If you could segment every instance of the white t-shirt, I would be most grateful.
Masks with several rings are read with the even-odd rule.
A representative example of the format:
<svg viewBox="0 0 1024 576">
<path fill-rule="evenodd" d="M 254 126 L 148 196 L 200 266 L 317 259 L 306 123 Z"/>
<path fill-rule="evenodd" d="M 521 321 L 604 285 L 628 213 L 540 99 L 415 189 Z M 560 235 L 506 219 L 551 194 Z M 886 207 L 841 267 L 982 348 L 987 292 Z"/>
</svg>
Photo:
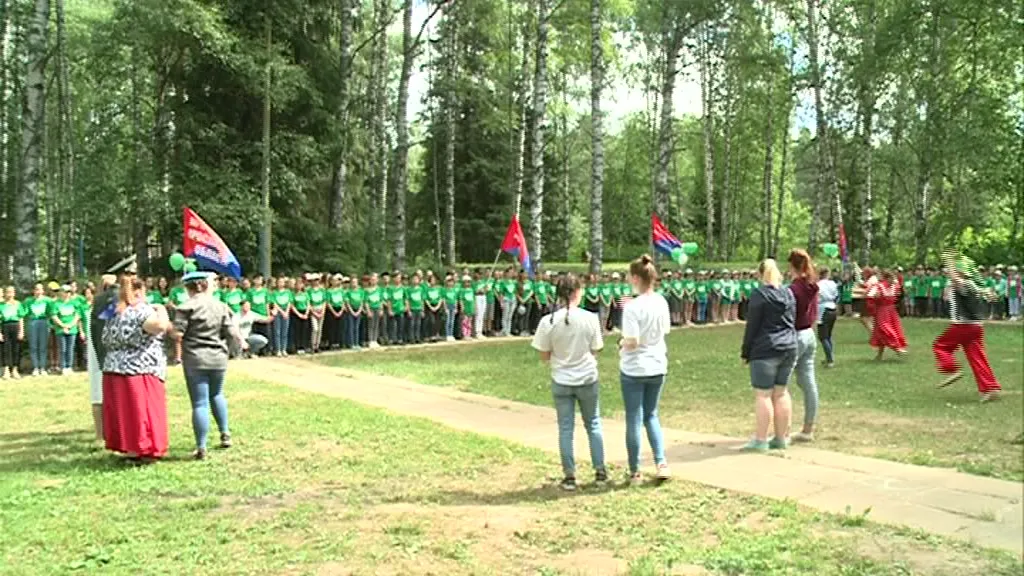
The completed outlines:
<svg viewBox="0 0 1024 576">
<path fill-rule="evenodd" d="M 668 303 L 663 296 L 655 293 L 646 293 L 632 299 L 624 308 L 622 319 L 622 337 L 636 339 L 638 344 L 634 350 L 620 350 L 620 371 L 627 376 L 642 377 L 663 375 L 667 374 L 668 363 L 665 339 L 671 328 L 671 321 Z"/>
<path fill-rule="evenodd" d="M 253 324 L 257 322 L 266 320 L 266 317 L 253 312 L 251 310 L 245 313 L 235 314 L 233 316 L 239 331 L 240 337 L 243 341 L 247 340 L 251 332 Z"/>
<path fill-rule="evenodd" d="M 545 316 L 540 320 L 531 346 L 540 352 L 551 352 L 550 362 L 552 379 L 555 383 L 566 386 L 581 386 L 595 383 L 598 379 L 598 368 L 597 361 L 592 352 L 603 349 L 603 338 L 598 315 L 577 307 L 561 309 Z M 568 313 L 568 325 L 565 321 Z"/>
</svg>

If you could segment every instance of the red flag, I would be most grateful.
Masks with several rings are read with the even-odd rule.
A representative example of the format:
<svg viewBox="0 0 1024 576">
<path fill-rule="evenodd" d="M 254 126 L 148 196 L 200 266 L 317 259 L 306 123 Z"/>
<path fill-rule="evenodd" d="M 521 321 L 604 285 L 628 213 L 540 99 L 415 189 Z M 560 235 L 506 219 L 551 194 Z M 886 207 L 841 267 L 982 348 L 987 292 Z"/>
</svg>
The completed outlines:
<svg viewBox="0 0 1024 576">
<path fill-rule="evenodd" d="M 517 215 L 513 215 L 512 220 L 509 226 L 502 244 L 501 250 L 517 258 L 524 270 L 532 277 L 533 271 L 526 241 Z"/>
<path fill-rule="evenodd" d="M 241 277 L 241 267 L 239 262 L 227 245 L 221 238 L 201 217 L 188 207 L 185 206 L 183 224 L 184 233 L 183 250 L 184 255 L 195 259 L 198 264 L 203 268 L 236 278 Z"/>
</svg>

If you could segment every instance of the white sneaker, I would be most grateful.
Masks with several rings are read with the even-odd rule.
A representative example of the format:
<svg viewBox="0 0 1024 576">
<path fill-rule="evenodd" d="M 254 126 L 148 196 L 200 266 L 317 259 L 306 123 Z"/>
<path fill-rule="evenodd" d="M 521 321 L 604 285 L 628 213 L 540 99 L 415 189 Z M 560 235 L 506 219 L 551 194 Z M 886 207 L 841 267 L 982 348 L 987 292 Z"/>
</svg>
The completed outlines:
<svg viewBox="0 0 1024 576">
<path fill-rule="evenodd" d="M 62 370 L 62 375 L 67 376 L 71 375 L 72 374 L 72 370 L 68 368 L 66 368 Z"/>
<path fill-rule="evenodd" d="M 671 478 L 671 472 L 669 467 L 666 463 L 662 463 L 657 466 L 657 471 L 656 475 L 657 479 L 662 480 L 666 480 Z"/>
<path fill-rule="evenodd" d="M 454 342 L 455 340 L 454 336 L 448 336 L 446 339 L 447 342 Z"/>
</svg>

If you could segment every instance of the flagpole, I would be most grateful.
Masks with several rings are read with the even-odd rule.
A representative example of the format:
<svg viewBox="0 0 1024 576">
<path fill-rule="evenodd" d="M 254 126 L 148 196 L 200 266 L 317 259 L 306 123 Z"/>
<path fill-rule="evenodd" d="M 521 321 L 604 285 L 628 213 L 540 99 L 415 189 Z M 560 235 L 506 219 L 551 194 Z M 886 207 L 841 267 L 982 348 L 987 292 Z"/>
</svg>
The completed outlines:
<svg viewBox="0 0 1024 576">
<path fill-rule="evenodd" d="M 502 252 L 501 248 L 500 247 L 497 251 L 496 256 L 494 260 L 490 269 L 490 274 L 493 275 L 493 271 L 495 270 L 496 266 L 500 259 Z"/>
</svg>

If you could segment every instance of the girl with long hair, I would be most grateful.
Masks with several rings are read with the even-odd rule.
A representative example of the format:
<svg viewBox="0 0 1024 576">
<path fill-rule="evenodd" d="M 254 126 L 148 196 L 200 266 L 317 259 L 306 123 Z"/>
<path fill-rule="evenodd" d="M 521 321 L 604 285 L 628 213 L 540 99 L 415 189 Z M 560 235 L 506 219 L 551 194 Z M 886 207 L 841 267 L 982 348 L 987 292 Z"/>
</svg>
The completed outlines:
<svg viewBox="0 0 1024 576">
<path fill-rule="evenodd" d="M 667 480 L 671 475 L 664 453 L 664 443 L 657 410 L 668 367 L 667 350 L 665 339 L 671 328 L 670 312 L 667 301 L 653 291 L 657 278 L 657 272 L 650 255 L 644 255 L 630 263 L 629 280 L 636 294 L 622 309 L 622 336 L 619 342 L 620 358 L 620 380 L 626 416 L 626 440 L 630 480 L 634 484 L 643 480 L 639 470 L 641 428 L 645 428 L 653 455 L 659 480 Z"/>
<path fill-rule="evenodd" d="M 583 288 L 578 278 L 570 273 L 558 280 L 555 290 L 557 310 L 541 318 L 531 346 L 539 352 L 541 360 L 551 366 L 551 389 L 557 415 L 559 438 L 559 448 L 564 477 L 560 485 L 565 490 L 572 491 L 576 489 L 576 473 L 573 446 L 573 436 L 575 424 L 575 408 L 578 403 L 588 438 L 596 482 L 605 482 L 607 478 L 600 416 L 597 354 L 603 347 L 602 329 L 598 315 L 581 308 L 580 303 L 583 296 Z"/>
<path fill-rule="evenodd" d="M 788 258 L 792 282 L 789 288 L 795 298 L 795 325 L 797 345 L 797 354 L 795 367 L 797 382 L 803 393 L 804 407 L 804 423 L 801 432 L 792 437 L 793 441 L 802 442 L 812 441 L 818 405 L 818 393 L 814 362 L 817 344 L 817 340 L 814 326 L 817 320 L 818 294 L 819 288 L 817 284 L 818 277 L 811 257 L 804 249 L 793 249 Z"/>
</svg>

